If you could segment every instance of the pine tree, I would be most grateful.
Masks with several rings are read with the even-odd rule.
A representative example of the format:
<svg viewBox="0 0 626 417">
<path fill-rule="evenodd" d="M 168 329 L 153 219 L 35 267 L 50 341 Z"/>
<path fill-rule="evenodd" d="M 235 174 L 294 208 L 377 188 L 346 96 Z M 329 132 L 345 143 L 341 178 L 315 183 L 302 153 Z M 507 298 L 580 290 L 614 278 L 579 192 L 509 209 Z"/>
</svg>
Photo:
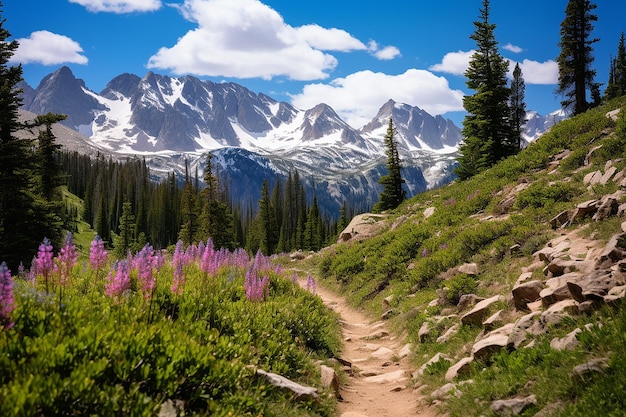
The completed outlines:
<svg viewBox="0 0 626 417">
<path fill-rule="evenodd" d="M 9 41 L 11 35 L 4 27 L 5 20 L 0 16 L 0 254 L 11 270 L 17 270 L 20 261 L 28 261 L 36 252 L 39 242 L 46 236 L 42 236 L 50 225 L 51 216 L 45 201 L 33 186 L 39 182 L 36 176 L 36 161 L 32 152 L 33 140 L 16 136 L 16 132 L 22 127 L 18 120 L 18 109 L 21 104 L 20 91 L 17 86 L 22 79 L 22 67 L 7 65 L 18 46 L 17 40 Z"/>
<path fill-rule="evenodd" d="M 387 158 L 387 175 L 382 176 L 379 181 L 383 188 L 378 201 L 374 206 L 373 211 L 378 212 L 394 209 L 399 206 L 406 197 L 406 192 L 403 186 L 404 180 L 401 175 L 401 171 L 402 167 L 397 145 L 394 136 L 396 132 L 393 123 L 393 119 L 390 118 L 387 131 L 384 140 Z"/>
<path fill-rule="evenodd" d="M 181 210 L 182 222 L 180 230 L 179 229 L 178 239 L 182 240 L 185 246 L 190 245 L 194 243 L 199 231 L 199 227 L 200 223 L 199 218 L 197 191 L 193 185 L 188 173 L 188 166 L 186 160 L 185 167 L 185 184 L 183 188 L 182 195 Z"/>
<path fill-rule="evenodd" d="M 526 117 L 525 91 L 525 83 L 519 63 L 516 63 L 513 73 L 513 78 L 511 82 L 510 106 L 511 110 L 511 123 L 513 130 L 513 146 L 518 149 L 521 147 L 522 134 L 522 130 L 527 120 Z"/>
<path fill-rule="evenodd" d="M 122 213 L 119 224 L 119 235 L 115 240 L 115 251 L 116 255 L 119 259 L 123 259 L 127 255 L 128 251 L 134 249 L 135 237 L 134 232 L 136 228 L 135 223 L 135 217 L 132 212 L 132 204 L 129 202 L 124 202 L 122 206 Z"/>
<path fill-rule="evenodd" d="M 625 37 L 624 32 L 622 32 L 619 41 L 617 54 L 616 58 L 610 60 L 610 70 L 608 82 L 604 97 L 607 100 L 626 95 L 626 54 Z"/>
<path fill-rule="evenodd" d="M 205 184 L 205 188 L 200 193 L 202 204 L 200 219 L 200 227 L 198 240 L 204 241 L 210 237 L 216 247 L 234 248 L 233 216 L 228 204 L 223 199 L 220 195 L 220 185 L 212 163 L 212 155 L 209 151 L 207 155 L 207 160 L 203 179 Z M 224 198 L 228 198 L 226 192 Z"/>
<path fill-rule="evenodd" d="M 497 25 L 490 23 L 490 0 L 483 0 L 479 21 L 474 21 L 475 31 L 470 37 L 477 43 L 476 51 L 471 58 L 468 69 L 465 73 L 467 87 L 475 91 L 474 95 L 463 97 L 464 107 L 468 114 L 463 121 L 463 131 L 464 141 L 459 148 L 461 154 L 456 172 L 461 180 L 466 179 L 492 166 L 499 160 L 517 152 L 513 130 L 511 126 L 509 102 L 510 90 L 507 85 L 507 75 L 509 64 L 498 52 L 498 45 L 494 32 Z"/>
<path fill-rule="evenodd" d="M 561 24 L 560 35 L 561 39 L 559 45 L 561 50 L 557 60 L 559 71 L 559 76 L 557 93 L 565 97 L 561 103 L 564 108 L 572 110 L 574 115 L 585 112 L 590 106 L 586 96 L 588 90 L 594 95 L 593 100 L 597 100 L 599 93 L 599 85 L 594 82 L 596 72 L 591 66 L 594 60 L 592 44 L 599 40 L 591 37 L 594 22 L 598 20 L 597 16 L 591 12 L 598 7 L 589 0 L 569 0 L 565 10 L 565 17 Z"/>
</svg>

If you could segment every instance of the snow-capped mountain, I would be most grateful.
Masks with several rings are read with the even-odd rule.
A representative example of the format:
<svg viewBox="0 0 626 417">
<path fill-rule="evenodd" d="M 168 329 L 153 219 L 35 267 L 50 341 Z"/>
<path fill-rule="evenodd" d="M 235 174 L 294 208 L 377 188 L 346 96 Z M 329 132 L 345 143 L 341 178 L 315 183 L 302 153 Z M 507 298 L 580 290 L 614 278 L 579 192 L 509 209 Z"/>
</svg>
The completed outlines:
<svg viewBox="0 0 626 417">
<path fill-rule="evenodd" d="M 553 126 L 569 117 L 563 110 L 558 110 L 544 116 L 534 111 L 527 112 L 526 117 L 527 122 L 524 127 L 522 136 L 525 141 L 529 143 L 535 140 Z"/>
<path fill-rule="evenodd" d="M 386 155 L 383 141 L 389 118 L 393 117 L 399 149 L 402 155 L 404 167 L 403 173 L 410 196 L 452 179 L 451 167 L 455 162 L 455 152 L 461 139 L 460 130 L 451 121 L 439 116 L 434 117 L 419 108 L 391 101 L 385 103 L 370 123 L 358 130 L 345 123 L 330 106 L 322 103 L 308 110 L 297 109 L 288 103 L 279 102 L 264 94 L 257 94 L 236 83 L 215 83 L 190 76 L 174 78 L 149 72 L 142 78 L 132 74 L 123 74 L 112 79 L 101 93 L 90 91 L 82 80 L 76 79 L 69 68 L 63 67 L 44 78 L 36 89 L 23 85 L 23 109 L 39 114 L 50 112 L 67 114 L 64 125 L 83 134 L 93 146 L 120 155 L 140 155 L 146 158 L 155 172 L 180 170 L 186 159 L 192 165 L 204 163 L 203 154 L 209 149 L 216 155 L 221 174 L 227 176 L 231 192 L 235 190 L 248 201 L 258 195 L 262 180 L 284 176 L 290 171 L 298 170 L 300 177 L 315 185 L 319 201 L 334 202 L 338 208 L 343 199 L 357 199 L 364 208 L 374 203 L 380 190 L 378 178 L 385 173 Z"/>
</svg>

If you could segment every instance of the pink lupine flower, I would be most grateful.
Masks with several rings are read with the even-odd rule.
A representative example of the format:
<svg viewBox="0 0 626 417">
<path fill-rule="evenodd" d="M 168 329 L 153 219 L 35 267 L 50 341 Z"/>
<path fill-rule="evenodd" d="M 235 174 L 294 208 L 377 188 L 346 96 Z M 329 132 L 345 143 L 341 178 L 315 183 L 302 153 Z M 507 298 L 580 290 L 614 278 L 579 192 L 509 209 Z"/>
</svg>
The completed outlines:
<svg viewBox="0 0 626 417">
<path fill-rule="evenodd" d="M 40 244 L 37 256 L 36 263 L 36 268 L 37 274 L 43 276 L 46 288 L 46 292 L 49 292 L 49 281 L 50 275 L 54 268 L 53 255 L 53 248 L 51 244 L 49 239 L 45 238 L 41 244 Z"/>
<path fill-rule="evenodd" d="M 165 263 L 165 258 L 162 250 L 158 250 L 160 251 L 156 251 L 154 256 L 152 260 L 153 260 L 153 265 L 158 273 L 161 270 Z"/>
<path fill-rule="evenodd" d="M 107 283 L 105 287 L 105 293 L 112 298 L 121 297 L 124 293 L 126 291 L 130 289 L 130 272 L 126 259 L 121 261 L 116 261 L 107 278 Z"/>
<path fill-rule="evenodd" d="M 307 290 L 314 294 L 316 293 L 316 282 L 312 276 L 310 274 L 307 278 L 306 287 Z"/>
<path fill-rule="evenodd" d="M 244 287 L 246 298 L 251 301 L 262 301 L 267 293 L 270 279 L 268 275 L 263 276 L 263 278 L 258 276 L 258 271 L 253 267 L 247 271 L 244 283 Z"/>
<path fill-rule="evenodd" d="M 13 327 L 14 323 L 10 321 L 10 316 L 15 307 L 15 302 L 13 292 L 13 281 L 10 270 L 8 268 L 5 262 L 0 263 L 0 327 L 9 328 Z"/>
<path fill-rule="evenodd" d="M 90 260 L 91 268 L 95 270 L 99 270 L 105 266 L 107 261 L 108 253 L 105 249 L 104 242 L 100 236 L 96 235 L 91 243 L 90 252 Z"/>
<path fill-rule="evenodd" d="M 135 262 L 138 272 L 138 282 L 141 288 L 144 298 L 148 299 L 151 298 L 156 282 L 153 272 L 154 259 L 154 250 L 150 244 L 146 244 L 143 249 L 139 252 L 135 258 Z"/>
<path fill-rule="evenodd" d="M 70 280 L 70 274 L 72 269 L 76 264 L 78 257 L 78 253 L 75 246 L 73 242 L 73 237 L 70 231 L 66 236 L 65 242 L 59 253 L 57 260 L 57 264 L 60 275 L 60 285 L 67 286 Z"/>
</svg>

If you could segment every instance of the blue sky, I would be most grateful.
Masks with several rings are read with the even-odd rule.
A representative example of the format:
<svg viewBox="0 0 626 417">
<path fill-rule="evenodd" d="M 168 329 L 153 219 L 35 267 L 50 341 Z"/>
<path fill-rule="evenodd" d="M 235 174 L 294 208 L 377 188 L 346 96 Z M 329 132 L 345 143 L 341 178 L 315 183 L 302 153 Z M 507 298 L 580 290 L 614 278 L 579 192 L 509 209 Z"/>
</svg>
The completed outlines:
<svg viewBox="0 0 626 417">
<path fill-rule="evenodd" d="M 473 21 L 478 20 L 482 0 L 321 0 L 314 1 L 268 0 L 59 0 L 38 2 L 34 6 L 32 0 L 4 0 L 4 26 L 21 45 L 12 61 L 22 63 L 26 81 L 35 88 L 44 76 L 66 64 L 93 91 L 100 92 L 112 78 L 125 72 L 143 76 L 149 71 L 174 76 L 190 74 L 217 82 L 232 81 L 305 110 L 322 101 L 330 105 L 349 123 L 358 128 L 374 116 L 382 104 L 391 98 L 452 119 L 459 127 L 463 119 L 462 96 L 473 92 L 466 88 L 463 74 L 475 43 L 469 37 L 474 31 Z M 491 22 L 497 25 L 495 34 L 503 57 L 521 64 L 526 85 L 527 108 L 546 114 L 559 108 L 560 97 L 555 96 L 559 32 L 567 0 L 526 0 L 522 2 L 491 0 Z M 606 83 L 610 57 L 616 54 L 620 33 L 626 30 L 626 3 L 622 0 L 599 0 L 594 35 L 601 40 L 594 44 L 596 81 Z"/>
</svg>

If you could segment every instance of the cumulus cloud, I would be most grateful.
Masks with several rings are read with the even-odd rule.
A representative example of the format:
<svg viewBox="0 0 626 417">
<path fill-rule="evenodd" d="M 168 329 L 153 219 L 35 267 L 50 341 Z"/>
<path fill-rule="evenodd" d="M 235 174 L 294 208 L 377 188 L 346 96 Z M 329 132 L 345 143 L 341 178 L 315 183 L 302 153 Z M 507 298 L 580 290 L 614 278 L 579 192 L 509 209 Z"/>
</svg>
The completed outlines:
<svg viewBox="0 0 626 417">
<path fill-rule="evenodd" d="M 514 44 L 508 43 L 507 44 L 503 46 L 503 49 L 507 50 L 513 53 L 520 53 L 524 50 L 521 47 L 513 45 Z"/>
<path fill-rule="evenodd" d="M 120 14 L 138 12 L 148 12 L 155 11 L 161 8 L 162 4 L 161 0 L 69 0 L 71 3 L 75 3 L 81 5 L 91 12 L 110 12 Z"/>
<path fill-rule="evenodd" d="M 380 48 L 376 41 L 370 40 L 368 44 L 368 52 L 375 57 L 380 60 L 392 60 L 396 58 L 401 56 L 400 50 L 394 46 L 388 46 Z"/>
<path fill-rule="evenodd" d="M 467 69 L 472 56 L 475 52 L 474 50 L 464 51 L 460 50 L 456 52 L 449 52 L 443 57 L 442 62 L 434 65 L 429 68 L 432 71 L 447 73 L 455 75 L 463 75 Z"/>
<path fill-rule="evenodd" d="M 325 51 L 340 51 L 344 52 L 366 50 L 366 46 L 347 32 L 336 28 L 326 28 L 313 24 L 296 27 L 288 25 L 277 11 L 257 0 L 186 0 L 182 5 L 177 6 L 186 19 L 198 24 L 197 28 L 188 32 L 171 47 L 163 47 L 149 59 L 147 67 L 158 69 L 166 69 L 178 74 L 190 73 L 199 75 L 270 79 L 277 76 L 284 76 L 290 79 L 305 81 L 327 78 L 329 74 L 337 65 L 337 59 Z"/>
<path fill-rule="evenodd" d="M 444 77 L 439 77 L 426 70 L 410 69 L 400 75 L 391 75 L 367 70 L 354 73 L 344 78 L 338 78 L 327 84 L 319 83 L 306 85 L 301 93 L 291 97 L 293 105 L 302 109 L 309 109 L 320 103 L 325 103 L 329 105 L 349 124 L 355 128 L 360 128 L 375 116 L 380 107 L 390 99 L 419 107 L 431 114 L 435 115 L 453 111 L 459 111 L 463 110 L 462 102 L 463 92 L 459 90 L 452 90 Z"/>
<path fill-rule="evenodd" d="M 55 65 L 65 63 L 87 64 L 88 59 L 82 54 L 83 50 L 77 42 L 66 36 L 57 34 L 47 31 L 36 31 L 31 34 L 29 38 L 23 38 L 17 39 L 19 46 L 15 53 L 11 58 L 11 62 L 16 62 L 24 64 L 33 63 L 39 63 L 45 65 Z"/>
<path fill-rule="evenodd" d="M 527 84 L 549 85 L 558 83 L 558 63 L 552 59 L 544 62 L 540 62 L 524 59 L 520 64 L 524 81 Z M 516 63 L 511 61 L 509 67 L 509 75 L 512 79 L 512 72 Z"/>
</svg>

